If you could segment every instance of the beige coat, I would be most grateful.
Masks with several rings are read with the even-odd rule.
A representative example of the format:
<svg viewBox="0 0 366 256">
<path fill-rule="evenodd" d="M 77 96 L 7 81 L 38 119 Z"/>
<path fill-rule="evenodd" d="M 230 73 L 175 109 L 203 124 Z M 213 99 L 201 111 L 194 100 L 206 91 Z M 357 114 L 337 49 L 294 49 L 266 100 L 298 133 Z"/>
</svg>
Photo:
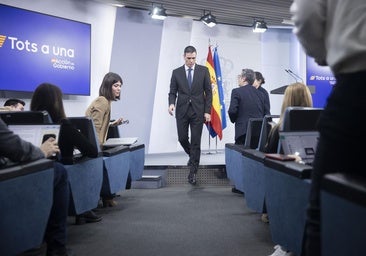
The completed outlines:
<svg viewBox="0 0 366 256">
<path fill-rule="evenodd" d="M 107 100 L 104 96 L 99 96 L 93 101 L 87 109 L 85 114 L 87 115 L 85 116 L 91 117 L 94 123 L 94 124 L 100 145 L 102 146 L 106 139 L 108 131 L 110 119 L 111 106 L 111 102 Z"/>
</svg>

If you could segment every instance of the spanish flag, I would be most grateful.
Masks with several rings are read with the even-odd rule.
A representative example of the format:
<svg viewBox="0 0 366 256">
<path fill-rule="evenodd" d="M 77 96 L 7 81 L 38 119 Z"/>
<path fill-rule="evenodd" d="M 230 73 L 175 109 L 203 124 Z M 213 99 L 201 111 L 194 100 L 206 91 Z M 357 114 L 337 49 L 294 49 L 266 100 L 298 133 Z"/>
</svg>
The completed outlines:
<svg viewBox="0 0 366 256">
<path fill-rule="evenodd" d="M 217 49 L 217 45 L 214 50 L 214 54 L 213 58 L 214 66 L 218 88 L 219 94 L 219 99 L 221 107 L 221 118 L 222 130 L 223 130 L 227 127 L 226 116 L 226 111 L 224 99 L 224 93 L 222 77 L 221 72 L 221 67 Z"/>
<path fill-rule="evenodd" d="M 215 69 L 213 60 L 212 56 L 211 47 L 210 45 L 208 49 L 208 54 L 206 62 L 206 65 L 209 71 L 211 81 L 212 91 L 212 101 L 211 116 L 211 120 L 209 128 L 209 132 L 212 137 L 216 137 L 218 134 L 218 136 L 221 141 L 222 137 L 222 133 L 221 112 L 221 106 L 219 96 L 219 92 L 216 77 Z"/>
</svg>

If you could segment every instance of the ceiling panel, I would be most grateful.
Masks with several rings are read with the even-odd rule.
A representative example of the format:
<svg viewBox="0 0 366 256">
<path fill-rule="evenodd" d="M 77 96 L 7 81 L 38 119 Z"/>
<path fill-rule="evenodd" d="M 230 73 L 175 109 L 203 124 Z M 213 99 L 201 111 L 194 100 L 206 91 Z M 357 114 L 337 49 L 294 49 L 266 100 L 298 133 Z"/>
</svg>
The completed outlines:
<svg viewBox="0 0 366 256">
<path fill-rule="evenodd" d="M 251 26 L 255 18 L 264 20 L 269 27 L 282 27 L 291 26 L 288 24 L 284 24 L 283 21 L 290 21 L 291 17 L 289 10 L 292 0 L 228 0 L 224 1 L 214 0 L 158 0 L 154 1 L 138 0 L 99 0 L 99 2 L 112 3 L 117 3 L 122 4 L 126 7 L 147 10 L 151 10 L 152 6 L 163 6 L 166 10 L 167 16 L 184 17 L 195 20 L 199 20 L 203 14 L 209 12 L 216 17 L 217 24 L 225 24 L 243 26 Z"/>
</svg>

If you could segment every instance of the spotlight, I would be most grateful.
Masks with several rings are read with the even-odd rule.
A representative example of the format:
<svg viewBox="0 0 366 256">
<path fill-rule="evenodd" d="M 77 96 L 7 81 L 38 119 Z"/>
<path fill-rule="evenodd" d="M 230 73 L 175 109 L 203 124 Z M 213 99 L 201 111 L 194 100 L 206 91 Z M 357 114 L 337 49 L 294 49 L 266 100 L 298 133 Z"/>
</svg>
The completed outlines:
<svg viewBox="0 0 366 256">
<path fill-rule="evenodd" d="M 262 21 L 256 20 L 254 20 L 253 27 L 253 32 L 260 33 L 262 33 L 266 31 L 267 30 L 267 26 L 265 21 L 261 20 Z"/>
<path fill-rule="evenodd" d="M 166 9 L 161 6 L 162 7 L 158 7 L 156 6 L 154 7 L 153 7 L 151 12 L 149 13 L 153 19 L 156 19 L 163 20 L 167 17 L 166 10 Z"/>
<path fill-rule="evenodd" d="M 210 11 L 209 13 L 205 14 L 204 12 L 204 14 L 201 18 L 200 20 L 206 25 L 209 27 L 214 27 L 217 23 L 215 18 L 216 17 L 212 15 Z"/>
</svg>

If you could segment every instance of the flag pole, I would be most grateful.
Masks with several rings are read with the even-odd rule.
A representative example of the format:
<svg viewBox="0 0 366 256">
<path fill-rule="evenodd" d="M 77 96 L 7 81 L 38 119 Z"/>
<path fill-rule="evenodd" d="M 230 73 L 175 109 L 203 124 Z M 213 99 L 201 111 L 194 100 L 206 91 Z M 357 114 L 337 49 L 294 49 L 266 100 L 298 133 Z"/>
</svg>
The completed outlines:
<svg viewBox="0 0 366 256">
<path fill-rule="evenodd" d="M 209 148 L 207 153 L 204 154 L 212 154 L 211 151 L 210 143 L 211 145 L 210 140 L 210 136 L 211 138 L 210 133 L 210 122 L 207 122 L 208 134 L 208 148 Z"/>
<path fill-rule="evenodd" d="M 209 154 L 211 150 L 210 145 L 210 122 L 208 122 L 208 140 L 209 152 Z"/>
<path fill-rule="evenodd" d="M 217 137 L 219 136 L 216 136 L 216 142 L 215 149 L 216 153 L 218 153 L 217 146 Z"/>
</svg>

